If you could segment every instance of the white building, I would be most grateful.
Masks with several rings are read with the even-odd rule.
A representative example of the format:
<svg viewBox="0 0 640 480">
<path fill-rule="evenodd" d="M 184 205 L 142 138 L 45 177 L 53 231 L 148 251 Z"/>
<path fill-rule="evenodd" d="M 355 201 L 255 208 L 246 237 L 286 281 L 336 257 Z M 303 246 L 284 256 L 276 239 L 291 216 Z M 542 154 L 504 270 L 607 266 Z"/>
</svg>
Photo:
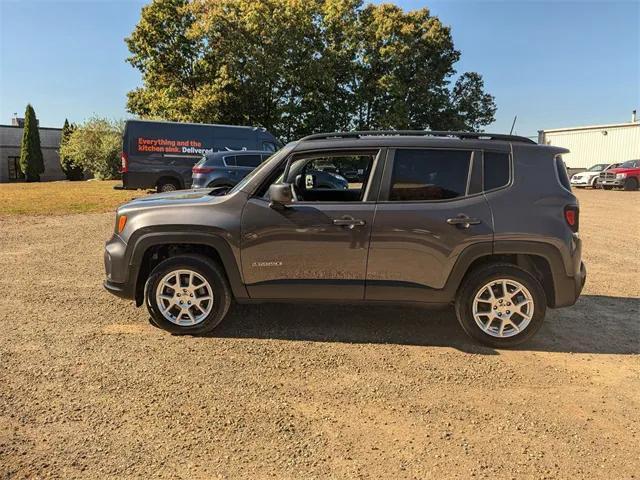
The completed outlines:
<svg viewBox="0 0 640 480">
<path fill-rule="evenodd" d="M 595 164 L 602 163 L 616 163 L 640 158 L 640 122 L 638 122 L 634 110 L 631 122 L 627 123 L 600 125 L 544 130 L 538 131 L 538 143 L 558 146 L 569 149 L 570 153 L 562 156 L 569 170 L 585 169 Z"/>
</svg>

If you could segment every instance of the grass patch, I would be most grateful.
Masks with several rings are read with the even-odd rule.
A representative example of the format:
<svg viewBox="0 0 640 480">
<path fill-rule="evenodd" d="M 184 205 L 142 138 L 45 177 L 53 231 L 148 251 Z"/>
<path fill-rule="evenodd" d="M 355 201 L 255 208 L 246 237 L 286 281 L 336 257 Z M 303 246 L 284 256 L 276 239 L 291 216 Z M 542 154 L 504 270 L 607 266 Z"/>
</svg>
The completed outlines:
<svg viewBox="0 0 640 480">
<path fill-rule="evenodd" d="M 81 181 L 75 182 L 59 181 L 57 182 L 25 183 L 0 184 L 0 215 L 61 215 L 73 213 L 93 213 L 114 211 L 117 206 L 130 200 L 147 194 L 144 190 L 113 190 L 114 186 L 122 183 L 118 181 Z"/>
</svg>

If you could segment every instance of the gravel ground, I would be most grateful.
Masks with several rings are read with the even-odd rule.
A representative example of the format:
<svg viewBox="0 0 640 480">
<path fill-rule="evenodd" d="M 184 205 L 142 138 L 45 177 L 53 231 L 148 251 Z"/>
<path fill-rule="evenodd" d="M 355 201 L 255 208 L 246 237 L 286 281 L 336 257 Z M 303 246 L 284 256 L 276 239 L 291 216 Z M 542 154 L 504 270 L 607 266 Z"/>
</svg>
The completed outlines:
<svg viewBox="0 0 640 480">
<path fill-rule="evenodd" d="M 517 350 L 496 350 L 475 345 L 464 336 L 451 311 L 434 312 L 413 308 L 267 305 L 236 308 L 214 337 L 204 338 L 174 337 L 150 326 L 146 312 L 103 291 L 102 246 L 114 225 L 112 214 L 0 218 L 0 303 L 5 329 L 0 338 L 0 478 L 518 478 L 639 478 L 638 448 L 640 432 L 640 323 L 639 307 L 640 193 L 589 191 L 578 193 L 582 204 L 581 226 L 589 275 L 583 296 L 574 307 L 549 312 L 545 325 L 534 340 Z"/>
</svg>

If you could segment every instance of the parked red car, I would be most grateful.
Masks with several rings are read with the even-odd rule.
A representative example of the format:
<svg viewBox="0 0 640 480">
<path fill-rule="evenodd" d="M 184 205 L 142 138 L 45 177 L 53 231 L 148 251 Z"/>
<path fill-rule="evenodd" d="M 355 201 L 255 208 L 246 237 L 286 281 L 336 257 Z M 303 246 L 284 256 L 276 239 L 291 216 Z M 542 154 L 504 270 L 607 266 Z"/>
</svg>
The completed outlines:
<svg viewBox="0 0 640 480">
<path fill-rule="evenodd" d="M 601 173 L 600 176 L 600 185 L 605 189 L 609 190 L 615 188 L 624 188 L 624 190 L 638 190 L 640 183 L 640 160 L 630 160 L 623 163 L 619 166 Z"/>
</svg>

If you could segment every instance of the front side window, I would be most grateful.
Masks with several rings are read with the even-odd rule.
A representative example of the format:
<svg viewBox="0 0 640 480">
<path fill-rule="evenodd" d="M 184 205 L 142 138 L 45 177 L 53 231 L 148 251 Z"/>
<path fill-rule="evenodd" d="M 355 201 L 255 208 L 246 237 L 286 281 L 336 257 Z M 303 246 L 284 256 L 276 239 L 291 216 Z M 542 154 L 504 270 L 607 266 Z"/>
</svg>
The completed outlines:
<svg viewBox="0 0 640 480">
<path fill-rule="evenodd" d="M 636 168 L 640 167 L 640 160 L 631 160 L 629 161 L 624 162 L 618 167 L 621 168 Z"/>
<path fill-rule="evenodd" d="M 504 186 L 508 184 L 510 180 L 510 166 L 509 155 L 505 153 L 490 152 L 484 151 L 484 158 L 483 166 L 484 188 L 485 191 L 496 189 Z"/>
<path fill-rule="evenodd" d="M 428 201 L 453 199 L 466 195 L 471 159 L 471 151 L 449 150 L 400 149 L 396 150 L 392 175 L 389 201 Z"/>
<path fill-rule="evenodd" d="M 236 155 L 236 165 L 240 167 L 250 167 L 254 168 L 261 164 L 262 159 L 260 155 Z"/>
<path fill-rule="evenodd" d="M 373 164 L 376 153 L 362 154 L 339 154 L 304 156 L 294 159 L 291 163 L 287 177 L 287 182 L 292 184 L 296 199 L 300 201 L 316 201 L 351 202 L 362 201 L 367 183 Z"/>
<path fill-rule="evenodd" d="M 595 164 L 597 165 L 593 165 L 590 169 L 589 167 L 588 171 L 595 172 L 600 172 L 604 170 L 607 166 L 607 164 Z"/>
</svg>

